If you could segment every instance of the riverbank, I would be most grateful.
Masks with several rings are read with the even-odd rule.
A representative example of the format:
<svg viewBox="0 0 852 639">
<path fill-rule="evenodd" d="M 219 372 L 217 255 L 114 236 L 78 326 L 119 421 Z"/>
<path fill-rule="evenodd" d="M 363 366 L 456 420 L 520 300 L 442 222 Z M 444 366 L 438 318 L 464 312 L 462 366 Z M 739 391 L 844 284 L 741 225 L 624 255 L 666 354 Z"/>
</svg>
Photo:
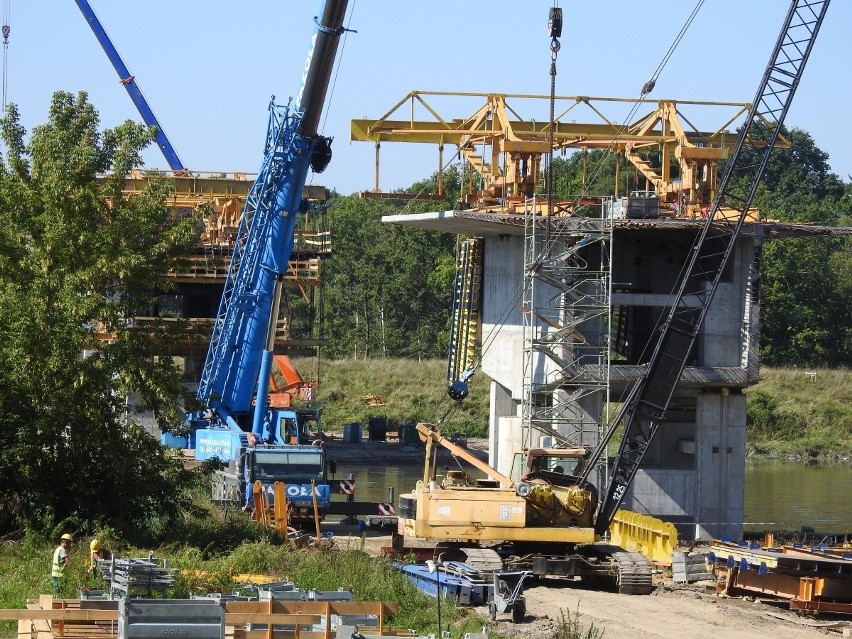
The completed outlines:
<svg viewBox="0 0 852 639">
<path fill-rule="evenodd" d="M 423 464 L 425 460 L 425 445 L 419 442 L 415 444 L 404 444 L 397 438 L 390 438 L 383 441 L 363 441 L 355 443 L 343 441 L 340 434 L 332 433 L 326 444 L 326 448 L 329 458 L 341 464 L 352 465 L 363 465 L 386 464 L 391 463 L 395 465 Z M 483 438 L 468 438 L 464 448 L 475 457 L 487 463 L 488 459 L 488 440 Z M 452 454 L 446 449 L 440 446 L 436 446 L 439 464 L 452 460 Z"/>
</svg>

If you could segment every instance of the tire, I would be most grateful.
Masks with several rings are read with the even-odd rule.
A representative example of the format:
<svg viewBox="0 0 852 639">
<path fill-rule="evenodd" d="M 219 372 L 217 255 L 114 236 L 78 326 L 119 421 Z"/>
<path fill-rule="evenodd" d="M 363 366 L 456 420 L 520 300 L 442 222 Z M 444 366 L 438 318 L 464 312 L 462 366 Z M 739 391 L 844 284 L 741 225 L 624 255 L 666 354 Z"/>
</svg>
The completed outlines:
<svg viewBox="0 0 852 639">
<path fill-rule="evenodd" d="M 511 619 L 513 624 L 522 623 L 524 619 L 526 611 L 525 605 L 525 601 L 522 599 L 517 599 L 512 607 L 511 614 Z"/>
<path fill-rule="evenodd" d="M 489 605 L 489 614 L 492 621 L 496 621 L 497 613 L 496 603 L 492 602 Z"/>
</svg>

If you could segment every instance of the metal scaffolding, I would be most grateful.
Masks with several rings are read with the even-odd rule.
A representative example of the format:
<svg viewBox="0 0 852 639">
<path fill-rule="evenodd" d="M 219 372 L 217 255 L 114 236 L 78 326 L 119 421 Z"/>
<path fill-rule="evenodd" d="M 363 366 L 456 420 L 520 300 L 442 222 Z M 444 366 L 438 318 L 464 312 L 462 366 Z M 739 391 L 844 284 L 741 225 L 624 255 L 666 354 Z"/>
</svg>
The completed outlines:
<svg viewBox="0 0 852 639">
<path fill-rule="evenodd" d="M 541 436 L 549 436 L 558 444 L 593 447 L 599 442 L 602 427 L 608 420 L 606 413 L 609 402 L 611 275 L 613 224 L 609 199 L 602 200 L 600 206 L 585 206 L 567 215 L 543 216 L 531 197 L 525 211 L 524 286 L 523 305 L 524 375 L 524 398 L 522 412 L 525 446 L 531 447 L 541 446 Z"/>
</svg>

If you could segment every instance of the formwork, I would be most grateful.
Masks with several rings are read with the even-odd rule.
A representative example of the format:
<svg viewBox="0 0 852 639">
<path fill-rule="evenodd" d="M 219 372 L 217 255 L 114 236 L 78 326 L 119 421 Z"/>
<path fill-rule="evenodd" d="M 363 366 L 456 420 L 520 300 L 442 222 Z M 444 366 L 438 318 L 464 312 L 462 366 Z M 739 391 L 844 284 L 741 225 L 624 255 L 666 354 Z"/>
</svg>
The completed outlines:
<svg viewBox="0 0 852 639">
<path fill-rule="evenodd" d="M 314 601 L 284 601 L 271 599 L 266 601 L 224 601 L 224 623 L 221 636 L 227 639 L 329 639 L 337 636 L 338 620 L 353 618 L 375 618 L 375 625 L 357 625 L 358 632 L 370 636 L 413 636 L 411 631 L 387 625 L 387 618 L 398 613 L 398 604 L 393 602 Z M 18 639 L 118 639 L 122 636 L 118 600 L 83 600 L 55 599 L 49 595 L 28 601 L 26 609 L 12 609 L 0 610 L 0 620 L 18 620 Z M 162 622 L 164 618 L 161 614 L 158 619 L 152 618 L 149 623 L 158 623 L 160 636 L 185 636 L 176 625 L 174 634 Z M 129 599 L 138 609 L 143 601 L 148 605 L 169 604 L 171 600 L 141 599 Z M 258 624 L 266 625 L 264 630 L 251 630 Z M 135 636 L 139 636 L 139 629 L 129 631 Z M 137 617 L 136 621 L 145 625 L 145 620 Z M 322 626 L 320 631 L 308 629 Z"/>
</svg>

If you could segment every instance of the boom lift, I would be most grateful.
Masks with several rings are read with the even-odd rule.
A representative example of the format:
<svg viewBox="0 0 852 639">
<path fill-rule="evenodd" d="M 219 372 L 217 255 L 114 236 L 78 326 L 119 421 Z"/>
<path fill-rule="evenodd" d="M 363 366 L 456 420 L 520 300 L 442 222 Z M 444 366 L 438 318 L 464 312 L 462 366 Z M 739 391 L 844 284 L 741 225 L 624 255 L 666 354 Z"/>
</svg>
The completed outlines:
<svg viewBox="0 0 852 639">
<path fill-rule="evenodd" d="M 704 226 L 694 244 L 677 293 L 644 376 L 633 389 L 611 427 L 589 458 L 565 450 L 565 462 L 574 457 L 573 472 L 558 472 L 548 451 L 528 451 L 524 474 L 508 478 L 444 439 L 435 428 L 421 423 L 417 428 L 428 447 L 424 475 L 412 492 L 400 496 L 399 536 L 436 538 L 453 544 L 460 553 L 529 571 L 535 575 L 556 575 L 614 579 L 621 592 L 642 593 L 651 590 L 650 567 L 642 557 L 599 542 L 606 534 L 667 409 L 761 179 L 828 6 L 830 0 L 793 0 L 778 40 Z M 439 482 L 431 452 L 433 442 L 446 447 L 458 458 L 468 461 L 491 479 L 471 482 L 464 473 L 451 472 Z M 607 485 L 600 500 L 589 475 L 605 461 L 608 445 L 621 423 L 624 431 Z M 495 549 L 464 548 L 492 541 Z M 739 218 L 732 218 L 722 208 L 739 210 Z"/>
<path fill-rule="evenodd" d="M 293 246 L 297 215 L 306 211 L 308 204 L 302 195 L 309 168 L 320 173 L 331 160 L 331 140 L 318 134 L 317 130 L 347 7 L 347 0 L 325 0 L 309 52 L 302 84 L 294 105 L 278 106 L 272 98 L 269 108 L 269 123 L 262 166 L 246 201 L 196 398 L 206 409 L 188 415 L 188 425 L 195 435 L 196 460 L 218 459 L 228 465 L 218 473 L 213 488 L 214 500 L 250 508 L 254 504 L 253 483 L 260 479 L 271 495 L 273 482 L 284 482 L 293 519 L 313 518 L 315 501 L 323 515 L 329 503 L 325 451 L 320 442 L 313 445 L 299 445 L 301 431 L 292 409 L 270 406 L 269 391 L 276 323 L 284 278 Z"/>
<path fill-rule="evenodd" d="M 156 141 L 172 171 L 179 175 L 185 174 L 187 170 L 183 165 L 148 103 L 138 86 L 135 79 L 126 66 L 98 18 L 87 0 L 75 0 L 77 5 L 119 76 L 120 83 L 124 86 L 146 125 L 156 128 Z"/>
</svg>

